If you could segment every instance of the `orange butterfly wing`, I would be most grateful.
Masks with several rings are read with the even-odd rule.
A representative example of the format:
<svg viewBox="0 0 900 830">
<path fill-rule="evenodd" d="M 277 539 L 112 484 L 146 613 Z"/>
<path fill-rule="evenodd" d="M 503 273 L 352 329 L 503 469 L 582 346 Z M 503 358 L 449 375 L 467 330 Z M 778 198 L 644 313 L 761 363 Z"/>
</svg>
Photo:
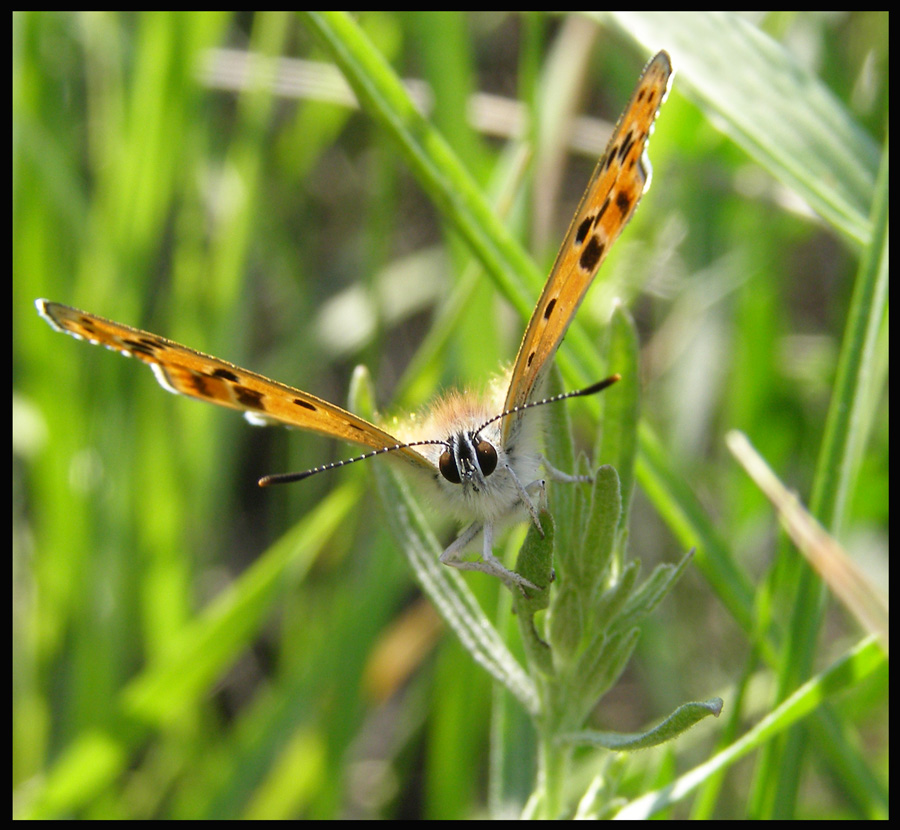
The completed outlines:
<svg viewBox="0 0 900 830">
<path fill-rule="evenodd" d="M 649 186 L 651 170 L 645 152 L 655 118 L 667 94 L 673 71 L 669 55 L 661 50 L 646 66 L 629 103 L 618 122 L 604 154 L 597 165 L 562 244 L 547 281 L 527 327 L 514 364 L 504 411 L 527 404 L 539 388 L 568 327 L 609 250 L 633 214 L 643 194 Z M 521 411 L 506 418 L 503 429 L 504 441 L 512 436 L 522 416 Z"/>
<path fill-rule="evenodd" d="M 36 301 L 38 311 L 55 329 L 135 358 L 151 366 L 160 384 L 169 391 L 244 412 L 252 423 L 264 423 L 273 421 L 328 436 L 340 438 L 374 449 L 392 447 L 401 443 L 398 439 L 363 419 L 325 400 L 153 334 L 61 304 L 41 299 Z M 396 450 L 407 461 L 432 470 L 432 465 L 422 456 L 410 448 Z"/>
</svg>

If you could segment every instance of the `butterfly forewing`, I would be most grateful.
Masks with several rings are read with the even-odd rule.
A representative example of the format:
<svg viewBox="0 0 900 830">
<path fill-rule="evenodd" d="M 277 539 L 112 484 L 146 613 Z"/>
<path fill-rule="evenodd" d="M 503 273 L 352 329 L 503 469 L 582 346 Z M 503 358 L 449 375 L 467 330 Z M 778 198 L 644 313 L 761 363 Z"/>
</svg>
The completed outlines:
<svg viewBox="0 0 900 830">
<path fill-rule="evenodd" d="M 257 421 L 273 421 L 343 439 L 375 449 L 398 445 L 399 440 L 383 430 L 335 405 L 304 392 L 153 334 L 57 303 L 39 299 L 36 304 L 41 315 L 56 329 L 138 359 L 150 365 L 161 385 L 170 391 L 241 411 Z M 408 448 L 400 454 L 420 465 L 427 464 L 420 455 Z"/>
<path fill-rule="evenodd" d="M 667 92 L 672 74 L 671 62 L 667 53 L 661 50 L 648 64 L 628 105 L 616 126 L 605 153 L 598 163 L 560 249 L 553 267 L 527 327 L 514 364 L 504 410 L 511 410 L 530 401 L 541 383 L 551 364 L 554 354 L 594 277 L 612 245 L 633 214 L 650 180 L 650 166 L 644 154 L 654 121 Z M 508 439 L 523 413 L 516 413 L 506 419 L 503 429 L 504 438 Z"/>
</svg>

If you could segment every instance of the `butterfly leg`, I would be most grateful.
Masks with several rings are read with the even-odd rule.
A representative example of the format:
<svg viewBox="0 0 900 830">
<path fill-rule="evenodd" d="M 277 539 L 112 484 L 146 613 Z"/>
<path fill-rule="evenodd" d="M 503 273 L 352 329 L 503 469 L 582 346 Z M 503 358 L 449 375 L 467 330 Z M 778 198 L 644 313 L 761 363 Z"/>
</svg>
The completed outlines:
<svg viewBox="0 0 900 830">
<path fill-rule="evenodd" d="M 571 475 L 559 470 L 552 465 L 546 457 L 541 456 L 541 462 L 553 481 L 557 481 L 565 483 L 592 483 L 593 479 L 591 476 Z"/>
<path fill-rule="evenodd" d="M 497 577 L 511 588 L 516 587 L 524 593 L 525 588 L 537 591 L 541 590 L 538 586 L 516 573 L 506 568 L 493 554 L 493 523 L 489 522 L 483 525 L 476 522 L 466 528 L 460 535 L 440 556 L 441 563 L 462 570 L 470 570 L 479 571 Z M 465 560 L 461 558 L 465 548 L 483 531 L 482 559 L 478 561 Z"/>
<path fill-rule="evenodd" d="M 539 501 L 543 507 L 545 503 L 545 483 L 543 479 L 539 479 L 529 483 L 527 486 L 523 486 L 521 482 L 510 465 L 505 466 L 519 494 L 521 502 L 525 507 L 530 515 L 533 522 L 539 533 L 543 536 L 543 531 L 539 517 L 539 511 L 532 498 L 531 491 L 536 489 L 538 491 Z"/>
</svg>

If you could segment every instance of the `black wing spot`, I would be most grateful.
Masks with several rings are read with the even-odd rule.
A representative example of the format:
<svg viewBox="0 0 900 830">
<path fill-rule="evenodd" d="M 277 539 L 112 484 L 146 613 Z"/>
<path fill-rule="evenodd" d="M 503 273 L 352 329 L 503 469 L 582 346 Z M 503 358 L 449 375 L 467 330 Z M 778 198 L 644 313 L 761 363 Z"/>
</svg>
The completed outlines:
<svg viewBox="0 0 900 830">
<path fill-rule="evenodd" d="M 617 207 L 623 215 L 627 214 L 631 208 L 632 204 L 632 200 L 624 190 L 617 192 L 615 199 Z"/>
<path fill-rule="evenodd" d="M 208 398 L 212 397 L 205 376 L 192 371 L 190 373 L 190 386 L 198 396 Z M 175 385 L 173 380 L 163 366 L 162 368 L 173 387 Z"/>
<path fill-rule="evenodd" d="M 132 354 L 141 354 L 155 359 L 158 349 L 158 344 L 154 341 L 144 338 L 135 340 L 129 339 L 122 340 L 123 343 Z"/>
<path fill-rule="evenodd" d="M 600 242 L 595 234 L 588 242 L 579 259 L 579 264 L 582 269 L 587 272 L 593 272 L 597 267 L 604 253 L 604 245 Z"/>
<path fill-rule="evenodd" d="M 587 216 L 580 224 L 576 233 L 575 240 L 576 247 L 580 247 L 589 234 L 593 226 L 597 216 Z"/>
<path fill-rule="evenodd" d="M 553 298 L 548 304 L 545 309 L 544 314 L 544 319 L 549 319 L 552 314 L 556 304 L 557 300 L 556 298 Z"/>
<path fill-rule="evenodd" d="M 623 142 L 619 151 L 619 156 L 620 160 L 626 157 L 635 143 L 635 137 L 630 133 Z"/>
<path fill-rule="evenodd" d="M 242 405 L 248 408 L 267 411 L 263 403 L 264 395 L 261 393 L 240 385 L 236 385 L 234 389 L 237 400 Z"/>
<path fill-rule="evenodd" d="M 233 372 L 227 369 L 217 368 L 211 374 L 212 377 L 224 379 L 235 383 L 239 382 L 239 377 Z"/>
<path fill-rule="evenodd" d="M 294 398 L 293 402 L 294 404 L 302 407 L 314 412 L 317 411 L 317 407 L 310 403 L 306 401 L 299 399 Z"/>
</svg>

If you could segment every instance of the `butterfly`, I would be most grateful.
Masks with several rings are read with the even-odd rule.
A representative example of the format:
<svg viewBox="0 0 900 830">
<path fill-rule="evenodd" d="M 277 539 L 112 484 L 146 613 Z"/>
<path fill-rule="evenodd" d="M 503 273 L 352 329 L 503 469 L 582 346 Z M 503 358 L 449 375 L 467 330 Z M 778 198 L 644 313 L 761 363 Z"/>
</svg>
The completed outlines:
<svg viewBox="0 0 900 830">
<path fill-rule="evenodd" d="M 430 485 L 442 510 L 471 522 L 440 556 L 442 563 L 461 569 L 485 572 L 523 591 L 541 589 L 505 566 L 493 555 L 493 535 L 498 522 L 529 514 L 540 530 L 535 500 L 543 498 L 542 466 L 555 480 L 584 481 L 554 469 L 540 453 L 540 421 L 531 411 L 538 405 L 565 397 L 593 394 L 619 380 L 615 375 L 581 391 L 537 401 L 558 347 L 606 255 L 635 210 L 650 183 L 651 169 L 645 153 L 653 125 L 674 73 L 669 55 L 662 50 L 647 64 L 585 191 L 529 322 L 510 372 L 489 395 L 450 394 L 433 405 L 427 414 L 397 436 L 325 400 L 153 334 L 48 300 L 36 300 L 37 311 L 53 328 L 147 363 L 166 390 L 241 411 L 252 424 L 279 423 L 368 447 L 366 454 L 296 474 L 268 476 L 260 480 L 261 486 L 295 480 L 374 455 L 387 454 Z M 481 534 L 481 559 L 464 559 L 465 551 Z"/>
</svg>

